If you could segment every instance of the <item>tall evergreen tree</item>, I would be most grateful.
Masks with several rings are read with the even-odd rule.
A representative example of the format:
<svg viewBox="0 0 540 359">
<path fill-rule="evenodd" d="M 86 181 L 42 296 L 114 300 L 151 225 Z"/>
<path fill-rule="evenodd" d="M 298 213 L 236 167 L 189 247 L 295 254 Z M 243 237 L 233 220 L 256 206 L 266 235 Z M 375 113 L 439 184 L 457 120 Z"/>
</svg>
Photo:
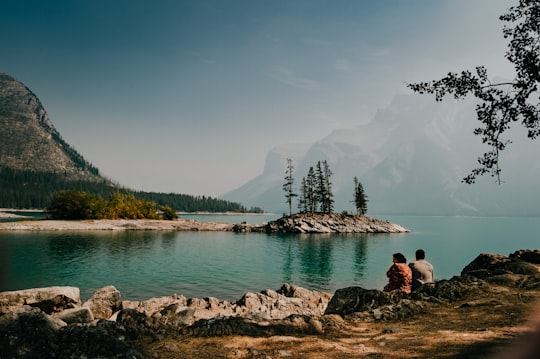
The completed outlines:
<svg viewBox="0 0 540 359">
<path fill-rule="evenodd" d="M 334 211 L 334 201 L 333 197 L 332 184 L 330 179 L 333 174 L 329 167 L 328 163 L 325 159 L 323 162 L 323 169 L 325 185 L 326 193 L 325 192 L 326 197 L 324 199 L 324 207 L 322 212 L 330 214 Z"/>
<path fill-rule="evenodd" d="M 353 181 L 354 181 L 354 202 L 357 212 L 357 214 L 363 215 L 367 213 L 367 196 L 364 191 L 363 185 L 359 182 L 357 177 L 354 177 Z"/>
<path fill-rule="evenodd" d="M 320 211 L 323 213 L 332 213 L 334 203 L 332 189 L 332 184 L 330 180 L 332 173 L 330 169 L 327 161 L 326 160 L 322 162 L 322 164 L 319 160 L 316 166 L 316 197 L 320 205 Z"/>
<path fill-rule="evenodd" d="M 292 164 L 292 159 L 288 158 L 287 159 L 287 164 L 285 174 L 285 182 L 283 185 L 283 190 L 285 191 L 286 203 L 288 203 L 289 209 L 289 216 L 292 216 L 292 199 L 298 195 L 293 191 L 294 178 L 293 175 L 293 171 L 294 167 Z"/>
<path fill-rule="evenodd" d="M 316 212 L 318 205 L 318 198 L 316 192 L 316 185 L 317 181 L 315 171 L 313 167 L 311 166 L 308 171 L 306 180 L 307 200 L 307 204 L 308 212 L 312 214 Z"/>
<path fill-rule="evenodd" d="M 324 203 L 326 195 L 326 190 L 324 177 L 324 173 L 322 169 L 321 161 L 318 161 L 316 165 L 315 176 L 316 181 L 315 194 L 318 204 L 320 204 L 320 211 L 324 213 Z"/>
<path fill-rule="evenodd" d="M 300 188 L 300 193 L 298 201 L 298 209 L 300 213 L 308 213 L 309 209 L 307 181 L 305 176 L 304 178 L 303 176 Z"/>
</svg>

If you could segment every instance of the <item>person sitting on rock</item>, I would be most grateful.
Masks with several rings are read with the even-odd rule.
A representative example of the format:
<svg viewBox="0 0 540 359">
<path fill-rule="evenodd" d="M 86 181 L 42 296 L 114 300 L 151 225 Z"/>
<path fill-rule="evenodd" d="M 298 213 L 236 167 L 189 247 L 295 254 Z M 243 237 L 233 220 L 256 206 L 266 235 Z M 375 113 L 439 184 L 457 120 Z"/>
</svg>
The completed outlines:
<svg viewBox="0 0 540 359">
<path fill-rule="evenodd" d="M 422 249 L 418 249 L 415 254 L 416 257 L 416 261 L 410 263 L 409 266 L 411 268 L 413 281 L 412 282 L 412 291 L 417 289 L 424 284 L 429 283 L 433 283 L 434 279 L 434 270 L 433 266 L 429 262 L 425 260 L 425 251 Z"/>
<path fill-rule="evenodd" d="M 387 292 L 400 289 L 403 292 L 408 294 L 411 293 L 412 277 L 412 272 L 410 268 L 407 264 L 406 258 L 403 254 L 399 253 L 395 253 L 393 256 L 393 263 L 386 273 L 389 280 L 388 284 L 384 287 L 383 291 Z"/>
</svg>

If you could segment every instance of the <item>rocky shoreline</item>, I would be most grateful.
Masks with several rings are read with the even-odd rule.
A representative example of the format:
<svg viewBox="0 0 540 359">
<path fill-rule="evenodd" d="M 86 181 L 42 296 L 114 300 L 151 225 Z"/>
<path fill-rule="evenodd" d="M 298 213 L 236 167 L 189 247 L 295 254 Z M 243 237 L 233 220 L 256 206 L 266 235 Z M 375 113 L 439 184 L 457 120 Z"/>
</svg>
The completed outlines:
<svg viewBox="0 0 540 359">
<path fill-rule="evenodd" d="M 270 357 L 253 355 L 239 355 L 239 351 L 224 349 L 228 354 L 213 352 L 207 356 L 193 346 L 195 342 L 224 337 L 229 341 L 233 338 L 302 338 L 309 336 L 324 339 L 340 338 L 360 323 L 395 323 L 414 322 L 415 317 L 430 315 L 438 306 L 463 310 L 473 309 L 468 320 L 472 322 L 475 308 L 479 310 L 485 307 L 492 312 L 503 306 L 503 296 L 511 301 L 532 301 L 540 290 L 540 251 L 520 250 L 507 256 L 495 254 L 481 254 L 462 270 L 461 275 L 424 286 L 409 296 L 398 291 L 387 293 L 379 290 L 354 287 L 339 289 L 332 295 L 286 284 L 277 290 L 266 289 L 258 293 L 247 293 L 235 302 L 223 301 L 216 298 L 186 298 L 180 294 L 140 301 L 122 300 L 121 294 L 113 285 L 102 288 L 83 304 L 77 287 L 54 287 L 0 292 L 0 358 L 47 357 L 63 358 L 84 357 L 122 358 L 177 357 L 201 358 L 208 357 Z M 292 346 L 289 350 L 282 349 L 271 357 L 319 357 L 296 352 Z M 378 347 L 362 347 L 365 354 L 386 352 L 379 340 Z M 332 357 L 332 352 L 324 352 L 321 357 Z M 395 328 L 389 330 L 391 334 L 400 329 Z M 193 342 L 191 346 L 185 347 L 185 342 Z"/>
<path fill-rule="evenodd" d="M 191 219 L 163 220 L 128 220 L 124 219 L 112 220 L 23 220 L 8 222 L 0 222 L 0 231 L 65 231 L 120 230 L 149 230 L 172 231 L 224 231 L 247 232 L 282 233 L 402 233 L 411 231 L 401 226 L 385 220 L 381 220 L 364 216 L 357 216 L 336 214 L 328 215 L 318 214 L 320 215 L 294 215 L 290 217 L 285 217 L 267 223 L 257 224 L 249 224 L 245 223 L 237 224 L 222 222 L 201 222 Z"/>
<path fill-rule="evenodd" d="M 235 225 L 233 230 L 237 232 L 254 232 L 277 233 L 403 233 L 410 232 L 410 230 L 398 224 L 395 224 L 388 221 L 369 217 L 365 215 L 331 214 L 293 214 L 295 215 L 283 217 L 265 224 L 259 225 L 253 225 L 244 223 Z"/>
</svg>

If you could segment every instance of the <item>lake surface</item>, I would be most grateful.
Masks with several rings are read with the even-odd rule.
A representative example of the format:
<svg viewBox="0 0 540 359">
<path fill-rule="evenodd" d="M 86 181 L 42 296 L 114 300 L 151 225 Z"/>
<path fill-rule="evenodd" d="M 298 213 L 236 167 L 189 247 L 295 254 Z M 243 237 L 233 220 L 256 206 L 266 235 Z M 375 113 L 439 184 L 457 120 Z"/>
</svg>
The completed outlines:
<svg viewBox="0 0 540 359">
<path fill-rule="evenodd" d="M 498 253 L 507 255 L 519 249 L 539 249 L 538 230 L 540 226 L 540 218 L 431 217 L 417 216 L 393 216 L 371 215 L 377 218 L 390 220 L 411 229 L 413 233 L 401 234 L 348 234 L 272 235 L 256 233 L 206 232 L 105 231 L 85 232 L 0 232 L 0 291 L 59 285 L 80 287 L 82 300 L 87 300 L 97 289 L 111 284 L 121 291 L 123 299 L 144 300 L 152 297 L 179 294 L 189 297 L 216 297 L 223 300 L 237 300 L 246 292 L 258 292 L 264 289 L 279 289 L 284 282 L 315 290 L 320 290 L 332 293 L 337 289 L 349 286 L 382 289 L 386 281 L 385 271 L 390 267 L 393 252 L 402 252 L 409 260 L 413 260 L 415 249 L 425 248 L 428 260 L 435 266 L 436 279 L 450 278 L 457 274 L 480 253 Z M 278 216 L 246 216 L 182 215 L 181 217 L 209 221 L 263 223 Z"/>
</svg>

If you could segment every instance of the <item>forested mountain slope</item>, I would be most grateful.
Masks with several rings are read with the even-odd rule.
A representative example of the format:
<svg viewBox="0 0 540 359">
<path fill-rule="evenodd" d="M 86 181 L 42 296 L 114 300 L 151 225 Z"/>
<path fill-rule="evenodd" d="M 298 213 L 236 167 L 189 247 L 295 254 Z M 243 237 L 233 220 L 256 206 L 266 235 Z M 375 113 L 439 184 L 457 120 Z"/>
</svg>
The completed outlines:
<svg viewBox="0 0 540 359">
<path fill-rule="evenodd" d="M 65 141 L 53 125 L 39 99 L 31 90 L 8 74 L 0 73 L 0 208 L 44 208 L 48 205 L 53 193 L 61 190 L 72 189 L 91 193 L 106 197 L 112 192 L 117 191 L 124 192 L 129 190 L 119 184 L 100 175 L 99 171 L 70 145 Z M 248 210 L 239 203 L 210 197 L 171 193 L 158 193 L 139 191 L 129 191 L 134 193 L 137 198 L 155 202 L 161 205 L 168 205 L 179 211 L 205 211 L 218 212 L 229 211 L 244 212 Z"/>
</svg>

